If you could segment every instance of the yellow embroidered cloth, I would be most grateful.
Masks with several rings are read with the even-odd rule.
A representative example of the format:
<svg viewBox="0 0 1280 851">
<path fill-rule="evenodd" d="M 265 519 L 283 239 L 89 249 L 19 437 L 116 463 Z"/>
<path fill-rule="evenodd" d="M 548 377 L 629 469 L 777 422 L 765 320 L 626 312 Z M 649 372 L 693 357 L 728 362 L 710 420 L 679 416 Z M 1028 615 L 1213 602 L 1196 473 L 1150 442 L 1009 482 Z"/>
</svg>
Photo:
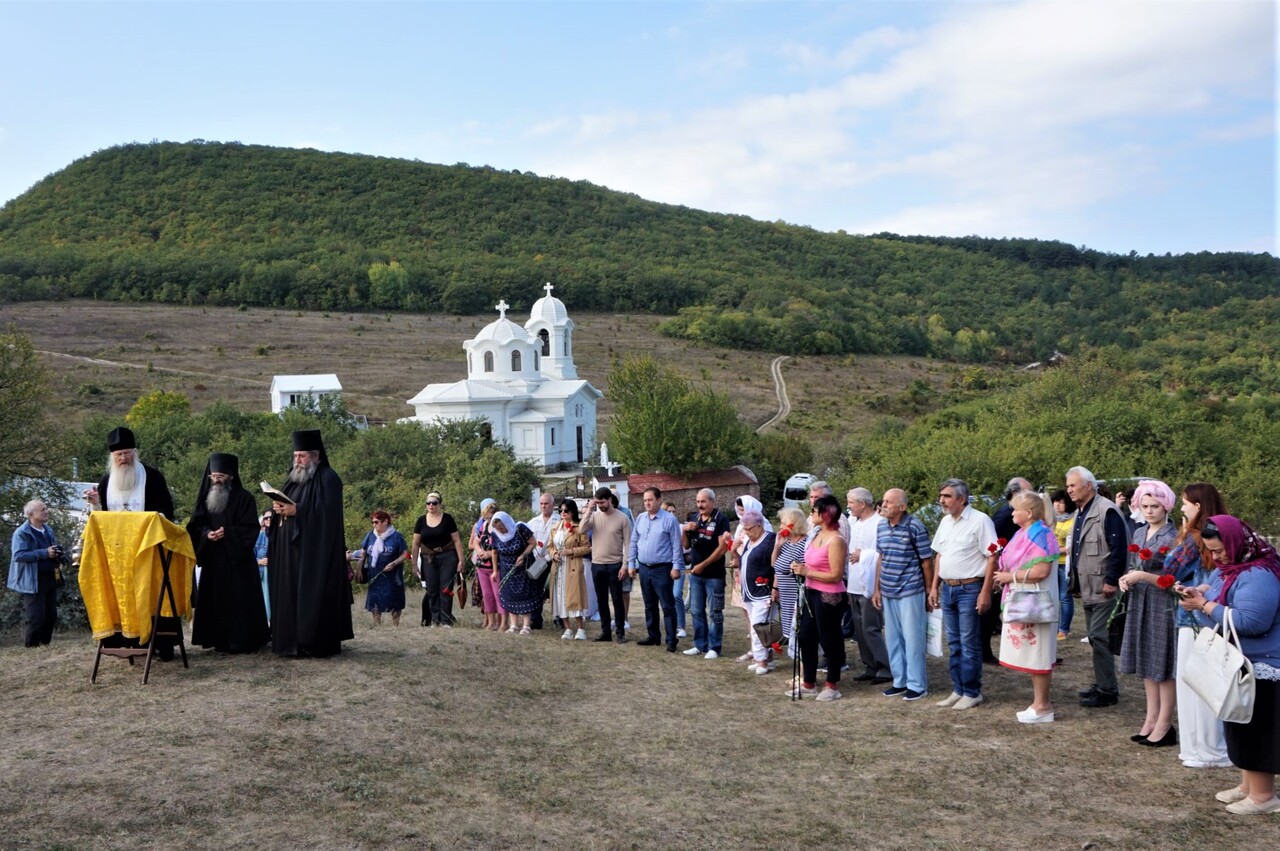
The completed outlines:
<svg viewBox="0 0 1280 851">
<path fill-rule="evenodd" d="M 85 530 L 79 575 L 79 582 L 94 640 L 101 640 L 118 632 L 143 644 L 150 640 L 151 625 L 163 579 L 161 551 L 171 553 L 169 577 L 178 611 L 173 612 L 166 595 L 162 616 L 190 615 L 190 586 L 195 554 L 188 532 L 156 512 L 97 511 L 90 514 Z"/>
</svg>

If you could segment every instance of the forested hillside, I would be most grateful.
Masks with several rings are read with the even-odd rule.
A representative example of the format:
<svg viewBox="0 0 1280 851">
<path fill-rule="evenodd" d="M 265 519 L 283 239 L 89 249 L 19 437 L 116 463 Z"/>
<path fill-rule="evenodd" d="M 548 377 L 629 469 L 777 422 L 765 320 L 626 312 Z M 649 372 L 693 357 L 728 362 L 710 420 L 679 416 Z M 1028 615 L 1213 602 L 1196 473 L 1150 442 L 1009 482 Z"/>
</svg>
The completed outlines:
<svg viewBox="0 0 1280 851">
<path fill-rule="evenodd" d="M 503 297 L 517 309 L 527 308 L 547 280 L 574 310 L 673 313 L 665 332 L 718 345 L 793 353 L 913 353 L 970 361 L 1024 361 L 1092 346 L 1147 352 L 1141 368 L 1161 372 L 1166 383 L 1214 392 L 1241 393 L 1277 377 L 1274 331 L 1280 319 L 1280 262 L 1268 255 L 1202 253 L 1169 258 L 1109 255 L 1056 242 L 849 235 L 659 204 L 583 182 L 466 166 L 445 166 L 384 158 L 200 141 L 125 145 L 92 154 L 42 181 L 0 210 L 0 298 L 85 297 L 192 304 L 246 304 L 318 309 L 482 312 Z"/>
</svg>

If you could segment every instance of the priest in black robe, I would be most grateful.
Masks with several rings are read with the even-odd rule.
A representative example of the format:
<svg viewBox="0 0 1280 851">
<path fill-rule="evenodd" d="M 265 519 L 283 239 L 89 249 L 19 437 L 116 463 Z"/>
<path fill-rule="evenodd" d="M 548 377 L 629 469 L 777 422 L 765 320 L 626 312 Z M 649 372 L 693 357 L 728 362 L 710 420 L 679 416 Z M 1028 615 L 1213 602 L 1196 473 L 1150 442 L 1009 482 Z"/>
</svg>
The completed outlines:
<svg viewBox="0 0 1280 851">
<path fill-rule="evenodd" d="M 254 549 L 259 529 L 257 505 L 253 496 L 240 482 L 237 456 L 216 452 L 210 455 L 192 516 L 187 526 L 201 570 L 192 636 L 192 644 L 228 653 L 256 652 L 270 639 Z"/>
<path fill-rule="evenodd" d="M 91 507 L 98 510 L 149 511 L 158 512 L 171 521 L 175 518 L 172 497 L 163 474 L 155 468 L 141 463 L 138 457 L 136 438 L 133 431 L 123 425 L 112 430 L 108 436 L 109 467 L 96 488 L 91 488 L 83 494 Z"/>
<path fill-rule="evenodd" d="M 291 502 L 273 501 L 274 518 L 270 531 L 268 555 L 268 581 L 272 606 L 272 648 L 278 655 L 325 657 L 341 653 L 341 642 L 353 638 L 351 607 L 353 601 L 348 572 L 344 537 L 342 481 L 329 465 L 319 429 L 293 432 L 293 466 L 282 490 Z"/>
</svg>

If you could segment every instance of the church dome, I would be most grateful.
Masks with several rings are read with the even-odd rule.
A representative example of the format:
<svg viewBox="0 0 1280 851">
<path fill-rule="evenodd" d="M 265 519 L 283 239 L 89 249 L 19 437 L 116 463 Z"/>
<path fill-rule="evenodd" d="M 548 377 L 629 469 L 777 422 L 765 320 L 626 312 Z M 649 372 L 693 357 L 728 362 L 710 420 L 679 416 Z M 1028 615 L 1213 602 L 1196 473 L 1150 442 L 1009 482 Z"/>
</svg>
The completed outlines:
<svg viewBox="0 0 1280 851">
<path fill-rule="evenodd" d="M 514 341 L 525 343 L 532 343 L 532 337 L 522 328 L 504 316 L 485 326 L 471 341 L 477 343 L 487 341 L 502 344 Z"/>
<path fill-rule="evenodd" d="M 567 311 L 563 302 L 551 295 L 552 284 L 548 283 L 545 287 L 547 294 L 536 301 L 532 307 L 530 315 L 530 322 L 526 326 L 535 321 L 542 320 L 553 325 L 564 322 L 568 317 Z"/>
</svg>

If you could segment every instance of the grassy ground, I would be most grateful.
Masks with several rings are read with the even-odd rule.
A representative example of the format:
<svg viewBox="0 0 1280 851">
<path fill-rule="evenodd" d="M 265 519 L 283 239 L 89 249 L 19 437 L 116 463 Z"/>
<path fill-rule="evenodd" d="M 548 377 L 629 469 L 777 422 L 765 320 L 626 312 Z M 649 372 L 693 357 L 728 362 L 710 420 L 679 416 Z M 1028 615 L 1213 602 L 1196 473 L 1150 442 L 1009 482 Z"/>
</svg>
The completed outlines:
<svg viewBox="0 0 1280 851">
<path fill-rule="evenodd" d="M 866 686 L 846 684 L 846 699 L 830 704 L 787 701 L 783 671 L 756 678 L 731 661 L 747 644 L 740 614 L 727 611 L 726 658 L 712 662 L 637 646 L 561 641 L 555 631 L 523 637 L 479 631 L 469 608 L 462 627 L 450 631 L 417 627 L 420 596 L 411 594 L 404 626 L 372 628 L 358 601 L 356 638 L 338 660 L 292 661 L 270 656 L 228 657 L 195 650 L 189 671 L 167 662 L 142 687 L 139 669 L 106 658 L 96 686 L 87 681 L 94 650 L 87 634 L 58 634 L 50 648 L 23 650 L 14 634 L 0 635 L 0 723 L 7 732 L 0 753 L 0 800 L 6 848 L 314 847 L 319 848 L 784 848 L 805 846 L 897 848 L 1268 848 L 1280 843 L 1280 821 L 1228 815 L 1211 795 L 1235 782 L 1234 771 L 1182 769 L 1173 750 L 1142 748 L 1126 740 L 1142 721 L 1141 686 L 1127 677 L 1119 707 L 1088 712 L 1069 699 L 1090 681 L 1086 646 L 1068 640 L 1053 688 L 1060 721 L 1026 728 L 1012 717 L 1030 701 L 1030 681 L 1023 675 L 986 668 L 987 704 L 964 713 L 884 697 Z M 930 660 L 933 700 L 948 692 L 944 667 Z M 630 620 L 643 620 L 637 592 Z"/>
<path fill-rule="evenodd" d="M 123 415 L 138 397 L 154 389 L 181 390 L 198 410 L 218 399 L 248 411 L 269 409 L 269 385 L 275 374 L 338 373 L 350 410 L 386 421 L 413 414 L 406 402 L 427 384 L 466 378 L 462 344 L 496 316 L 475 317 L 292 312 L 287 310 L 184 307 L 83 301 L 0 304 L 0 327 L 11 324 L 30 336 L 57 379 L 50 392 L 72 425 L 94 411 Z M 936 392 L 956 386 L 962 368 L 921 358 L 796 356 L 783 365 L 794 413 L 777 427 L 824 443 L 864 426 L 883 413 L 917 413 L 919 395 L 909 391 L 915 380 Z M 778 410 L 769 368 L 773 353 L 705 348 L 659 335 L 660 316 L 573 313 L 577 372 L 606 393 L 599 412 L 602 424 L 609 417 L 608 375 L 616 358 L 651 352 L 680 368 L 689 378 L 728 393 L 744 421 L 759 426 Z"/>
</svg>

